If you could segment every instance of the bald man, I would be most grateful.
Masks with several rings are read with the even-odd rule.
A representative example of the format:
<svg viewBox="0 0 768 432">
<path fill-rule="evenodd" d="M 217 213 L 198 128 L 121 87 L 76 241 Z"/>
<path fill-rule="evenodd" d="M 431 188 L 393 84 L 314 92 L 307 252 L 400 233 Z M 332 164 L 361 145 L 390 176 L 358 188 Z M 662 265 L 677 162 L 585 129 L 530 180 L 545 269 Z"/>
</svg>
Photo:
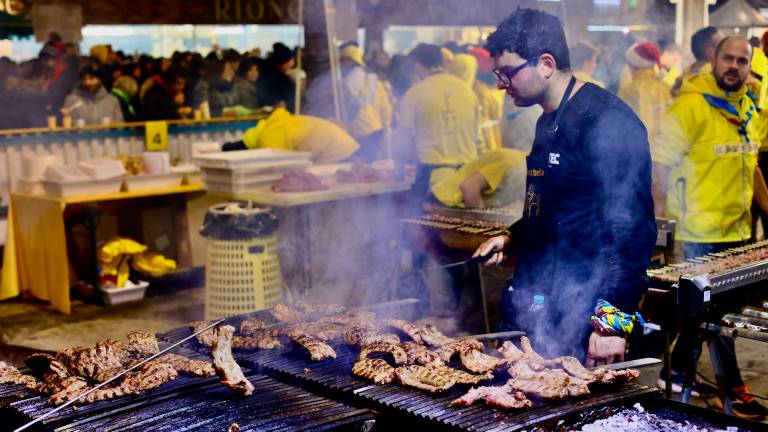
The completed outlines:
<svg viewBox="0 0 768 432">
<path fill-rule="evenodd" d="M 746 82 L 750 74 L 752 54 L 752 47 L 744 37 L 726 37 L 716 46 L 712 63 L 712 71 L 690 76 L 682 82 L 679 95 L 661 118 L 657 138 L 651 141 L 651 149 L 654 165 L 654 199 L 656 216 L 669 217 L 678 221 L 677 238 L 683 241 L 686 259 L 722 251 L 743 244 L 751 238 L 751 206 L 753 202 L 763 211 L 768 211 L 768 190 L 757 164 L 759 147 L 765 136 L 764 122 L 747 90 Z M 735 414 L 752 419 L 764 418 L 768 411 L 749 396 L 744 395 L 746 387 L 742 381 L 736 362 L 733 339 L 717 338 L 711 342 L 719 347 L 725 370 L 725 379 Z M 681 355 L 691 355 L 683 350 L 679 350 Z"/>
</svg>

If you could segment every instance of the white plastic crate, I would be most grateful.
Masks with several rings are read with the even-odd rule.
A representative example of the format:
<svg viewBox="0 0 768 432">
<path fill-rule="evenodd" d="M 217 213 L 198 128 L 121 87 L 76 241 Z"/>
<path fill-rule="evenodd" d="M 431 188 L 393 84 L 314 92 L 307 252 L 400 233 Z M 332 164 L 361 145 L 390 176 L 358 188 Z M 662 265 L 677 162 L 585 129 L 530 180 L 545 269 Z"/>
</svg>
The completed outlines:
<svg viewBox="0 0 768 432">
<path fill-rule="evenodd" d="M 104 180 L 94 180 L 71 182 L 60 182 L 42 181 L 44 191 L 47 195 L 59 197 L 65 197 L 85 195 L 95 195 L 117 193 L 121 191 L 123 178 L 115 178 Z"/>
<path fill-rule="evenodd" d="M 232 168 L 259 163 L 287 161 L 291 160 L 294 161 L 300 160 L 309 161 L 311 154 L 308 152 L 299 152 L 284 150 L 267 148 L 263 149 L 222 152 L 216 153 L 202 154 L 195 158 L 195 162 L 201 167 L 216 168 Z"/>
<path fill-rule="evenodd" d="M 303 170 L 309 168 L 312 164 L 307 160 L 290 160 L 284 161 L 249 164 L 232 169 L 203 167 L 202 169 L 206 177 L 218 182 L 224 182 L 232 184 L 250 182 L 259 180 L 263 175 L 280 175 L 285 172 L 296 170 Z"/>
<path fill-rule="evenodd" d="M 269 236 L 233 241 L 208 239 L 205 279 L 205 319 L 208 320 L 247 313 L 267 308 L 275 305 L 281 301 L 282 291 L 282 279 L 277 251 L 277 233 Z"/>
<path fill-rule="evenodd" d="M 126 177 L 125 181 L 126 185 L 126 190 L 131 192 L 176 187 L 181 185 L 184 177 L 184 173 L 165 173 L 163 174 L 145 174 Z"/>
<path fill-rule="evenodd" d="M 109 306 L 143 299 L 145 295 L 149 283 L 145 281 L 141 281 L 136 285 L 131 284 L 122 288 L 113 287 L 113 288 L 100 287 L 99 289 L 104 303 Z"/>
</svg>

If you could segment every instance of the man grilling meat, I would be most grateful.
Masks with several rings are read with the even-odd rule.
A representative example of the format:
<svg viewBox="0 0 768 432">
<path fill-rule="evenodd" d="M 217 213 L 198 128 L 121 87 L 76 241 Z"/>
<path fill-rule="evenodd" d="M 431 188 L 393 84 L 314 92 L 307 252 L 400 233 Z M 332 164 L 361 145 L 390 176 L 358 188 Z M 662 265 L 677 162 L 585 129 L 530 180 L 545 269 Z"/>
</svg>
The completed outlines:
<svg viewBox="0 0 768 432">
<path fill-rule="evenodd" d="M 540 105 L 544 112 L 538 121 L 532 150 L 527 159 L 526 197 L 522 220 L 511 229 L 517 242 L 516 271 L 510 286 L 503 294 L 502 327 L 522 329 L 535 337 L 545 356 L 570 354 L 587 360 L 589 367 L 623 360 L 626 328 L 606 326 L 598 310 L 616 311 L 596 306 L 599 298 L 626 312 L 634 311 L 647 285 L 645 272 L 655 241 L 656 232 L 651 191 L 651 161 L 646 130 L 634 112 L 617 97 L 593 84 L 580 81 L 573 77 L 565 35 L 560 22 L 555 16 L 536 10 L 518 8 L 488 38 L 486 47 L 492 55 L 499 86 L 521 107 Z M 488 240 L 477 249 L 476 256 L 495 252 L 485 265 L 498 265 L 510 245 L 510 236 L 500 236 Z"/>
</svg>

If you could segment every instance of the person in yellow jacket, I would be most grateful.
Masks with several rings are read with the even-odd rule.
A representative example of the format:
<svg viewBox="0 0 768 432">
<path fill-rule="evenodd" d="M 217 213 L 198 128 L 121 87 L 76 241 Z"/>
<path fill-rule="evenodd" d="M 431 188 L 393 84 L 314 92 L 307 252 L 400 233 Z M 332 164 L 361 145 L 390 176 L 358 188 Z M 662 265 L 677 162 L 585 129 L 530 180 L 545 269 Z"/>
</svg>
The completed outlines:
<svg viewBox="0 0 768 432">
<path fill-rule="evenodd" d="M 442 66 L 443 59 L 439 47 L 427 44 L 419 44 L 409 56 L 415 61 L 414 71 L 420 80 L 407 91 L 400 103 L 398 131 L 392 142 L 399 146 L 399 160 L 406 162 L 416 161 L 419 165 L 416 182 L 413 189 L 415 195 L 424 197 L 432 184 L 436 182 L 441 170 L 445 170 L 450 173 L 462 165 L 477 159 L 479 154 L 478 123 L 478 104 L 477 97 L 467 83 L 447 72 Z"/>
<path fill-rule="evenodd" d="M 506 207 L 514 203 L 522 203 L 524 198 L 526 175 L 526 152 L 512 149 L 497 149 L 484 154 L 474 161 L 468 163 L 451 173 L 444 173 L 431 189 L 432 195 L 442 204 L 450 207 L 467 208 L 497 208 Z"/>
<path fill-rule="evenodd" d="M 652 42 L 635 43 L 624 53 L 628 64 L 631 68 L 632 78 L 630 82 L 619 90 L 618 96 L 632 108 L 646 127 L 651 145 L 656 135 L 659 118 L 672 99 L 670 86 L 657 76 L 657 69 L 660 65 L 660 51 Z"/>
<path fill-rule="evenodd" d="M 677 96 L 679 88 L 684 80 L 693 75 L 700 73 L 708 73 L 712 71 L 711 65 L 714 60 L 714 55 L 715 49 L 721 40 L 725 37 L 724 33 L 713 26 L 709 26 L 698 30 L 691 36 L 691 49 L 694 56 L 695 60 L 677 79 L 674 85 L 672 86 L 673 96 Z"/>
<path fill-rule="evenodd" d="M 480 135 L 482 142 L 479 149 L 479 153 L 483 154 L 498 147 L 493 125 L 489 123 L 494 120 L 498 121 L 500 114 L 500 107 L 497 107 L 497 101 L 493 96 L 487 84 L 478 79 L 478 62 L 475 56 L 469 54 L 459 53 L 454 56 L 448 68 L 448 71 L 466 83 L 474 92 L 478 100 L 479 106 L 478 118 Z M 498 93 L 504 94 L 497 90 Z"/>
<path fill-rule="evenodd" d="M 359 145 L 343 128 L 332 122 L 318 117 L 292 114 L 284 108 L 276 108 L 267 119 L 260 120 L 256 126 L 247 130 L 244 134 L 242 141 L 224 144 L 223 151 L 265 148 L 271 148 L 307 152 L 311 153 L 311 160 L 315 163 L 321 164 L 338 162 L 347 159 L 357 151 Z"/>
<path fill-rule="evenodd" d="M 744 37 L 729 37 L 722 40 L 715 49 L 711 73 L 700 73 L 684 80 L 679 90 L 680 95 L 669 108 L 661 122 L 658 136 L 652 147 L 654 195 L 657 216 L 672 217 L 678 221 L 677 237 L 684 241 L 686 259 L 721 251 L 749 240 L 751 233 L 751 206 L 753 202 L 763 211 L 768 210 L 768 189 L 757 165 L 757 152 L 765 134 L 765 123 L 758 112 L 754 97 L 747 89 L 746 82 L 751 72 L 752 48 Z M 735 414 L 745 418 L 758 419 L 766 417 L 768 410 L 748 395 L 749 391 L 741 377 L 735 355 L 734 340 L 729 338 L 715 338 L 709 346 L 720 354 L 728 398 Z M 697 347 L 689 338 L 681 338 L 680 352 L 689 354 Z M 680 371 L 682 365 L 675 365 L 673 359 L 673 368 Z"/>
</svg>

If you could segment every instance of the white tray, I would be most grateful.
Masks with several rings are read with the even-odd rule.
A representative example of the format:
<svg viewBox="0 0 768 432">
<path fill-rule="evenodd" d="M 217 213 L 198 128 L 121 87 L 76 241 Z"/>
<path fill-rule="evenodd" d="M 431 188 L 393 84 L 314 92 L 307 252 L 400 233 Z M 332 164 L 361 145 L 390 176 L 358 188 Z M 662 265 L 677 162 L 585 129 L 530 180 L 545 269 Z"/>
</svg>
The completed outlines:
<svg viewBox="0 0 768 432">
<path fill-rule="evenodd" d="M 202 170 L 207 178 L 215 179 L 217 181 L 231 183 L 242 183 L 252 181 L 268 174 L 274 175 L 276 174 L 280 175 L 285 172 L 297 170 L 305 170 L 311 166 L 310 160 L 287 160 L 285 161 L 252 163 L 236 167 L 231 169 L 225 168 L 219 168 L 203 167 Z"/>
<path fill-rule="evenodd" d="M 270 174 L 250 182 L 238 183 L 221 182 L 205 177 L 204 178 L 204 183 L 206 190 L 233 193 L 247 193 L 259 189 L 270 188 L 273 183 L 281 178 L 283 174 Z"/>
<path fill-rule="evenodd" d="M 104 180 L 92 180 L 76 182 L 59 182 L 43 181 L 42 183 L 45 194 L 58 197 L 65 197 L 85 195 L 112 194 L 120 192 L 124 178 L 116 178 Z"/>
<path fill-rule="evenodd" d="M 223 152 L 206 154 L 201 155 L 195 158 L 195 162 L 201 167 L 218 168 L 232 168 L 259 163 L 285 161 L 309 161 L 311 154 L 308 152 L 299 152 L 276 149 L 257 149 L 255 150 L 247 150 Z"/>
<path fill-rule="evenodd" d="M 110 306 L 114 305 L 143 299 L 145 295 L 149 283 L 145 281 L 139 281 L 138 285 L 132 287 L 114 288 L 110 288 L 100 287 L 99 289 L 104 303 Z"/>
<path fill-rule="evenodd" d="M 173 187 L 180 186 L 184 177 L 184 173 L 165 173 L 163 174 L 145 174 L 126 177 L 126 191 L 132 192 Z"/>
</svg>

